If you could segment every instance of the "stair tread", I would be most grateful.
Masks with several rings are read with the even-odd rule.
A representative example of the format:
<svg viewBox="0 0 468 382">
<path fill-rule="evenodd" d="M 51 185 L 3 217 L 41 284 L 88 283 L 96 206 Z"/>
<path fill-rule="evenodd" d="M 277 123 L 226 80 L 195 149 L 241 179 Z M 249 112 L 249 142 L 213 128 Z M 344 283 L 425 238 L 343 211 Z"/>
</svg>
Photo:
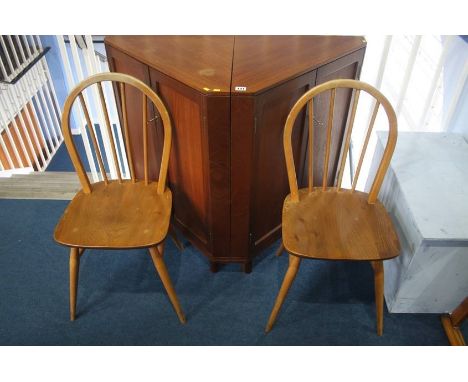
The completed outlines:
<svg viewBox="0 0 468 382">
<path fill-rule="evenodd" d="M 14 174 L 10 177 L 0 178 L 0 198 L 7 199 L 42 199 L 65 200 L 71 200 L 81 188 L 80 182 L 76 172 L 52 171 L 34 172 L 27 174 Z M 92 176 L 89 172 L 88 177 L 92 182 Z M 109 179 L 112 177 L 108 174 Z"/>
</svg>

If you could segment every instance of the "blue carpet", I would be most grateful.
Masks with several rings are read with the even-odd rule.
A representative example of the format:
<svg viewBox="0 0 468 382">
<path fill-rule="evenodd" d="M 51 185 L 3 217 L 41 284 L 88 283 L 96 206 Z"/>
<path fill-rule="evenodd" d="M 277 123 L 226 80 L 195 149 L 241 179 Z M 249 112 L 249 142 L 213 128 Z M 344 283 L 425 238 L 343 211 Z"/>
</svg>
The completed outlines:
<svg viewBox="0 0 468 382">
<path fill-rule="evenodd" d="M 66 147 L 64 142 L 57 151 L 45 171 L 75 171 Z M 72 135 L 79 156 L 81 159 L 86 171 L 91 172 L 90 167 L 88 162 L 82 137 L 79 135 Z M 101 153 L 105 153 L 103 141 L 98 124 L 95 124 L 95 129 Z M 95 151 L 92 146 L 91 139 L 90 139 L 91 149 L 97 171 L 99 171 L 98 164 Z M 109 172 L 108 162 L 104 159 L 104 166 L 107 172 Z M 117 151 L 121 161 L 122 159 L 121 150 L 118 149 Z M 113 124 L 114 134 L 116 135 L 117 126 Z"/>
<path fill-rule="evenodd" d="M 180 253 L 168 239 L 165 260 L 188 321 L 185 326 L 179 323 L 146 250 L 120 251 L 90 251 L 84 254 L 81 262 L 76 322 L 70 322 L 68 310 L 68 249 L 54 243 L 52 238 L 55 225 L 67 205 L 67 201 L 0 200 L 0 230 L 2 237 L 0 244 L 0 345 L 448 345 L 438 315 L 422 314 L 385 314 L 384 335 L 379 338 L 375 332 L 375 314 L 372 270 L 367 263 L 304 261 L 271 334 L 265 335 L 263 331 L 287 266 L 287 256 L 273 257 L 275 245 L 256 258 L 252 274 L 241 273 L 238 265 L 223 266 L 217 274 L 210 273 L 207 261 L 200 252 L 190 246 Z"/>
<path fill-rule="evenodd" d="M 46 171 L 75 171 L 66 147 L 65 143 L 62 143 L 55 154 L 48 166 L 47 165 Z M 78 153 L 85 167 L 86 171 L 90 171 L 89 165 L 86 159 L 86 155 L 84 146 L 83 141 L 80 136 L 73 136 L 75 144 L 77 148 Z"/>
</svg>

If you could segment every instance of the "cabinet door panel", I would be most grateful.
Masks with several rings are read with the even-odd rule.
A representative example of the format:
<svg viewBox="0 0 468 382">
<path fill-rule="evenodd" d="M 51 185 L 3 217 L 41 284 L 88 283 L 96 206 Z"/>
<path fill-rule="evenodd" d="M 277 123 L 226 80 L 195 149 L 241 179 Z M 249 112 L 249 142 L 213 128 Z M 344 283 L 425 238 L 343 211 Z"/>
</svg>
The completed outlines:
<svg viewBox="0 0 468 382">
<path fill-rule="evenodd" d="M 280 231 L 281 223 L 281 212 L 284 199 L 289 192 L 289 188 L 283 146 L 283 135 L 286 118 L 297 99 L 309 89 L 314 84 L 316 72 L 313 71 L 259 95 L 256 107 L 255 143 L 254 152 L 252 182 L 253 188 L 251 210 L 252 210 L 251 227 L 252 240 L 251 245 L 255 248 L 264 242 L 268 242 L 277 237 Z M 298 116 L 293 131 L 292 139 L 297 173 L 299 181 L 303 176 L 306 142 L 304 138 L 305 130 L 305 112 L 301 112 Z"/>
<path fill-rule="evenodd" d="M 352 94 L 351 90 L 342 89 L 338 89 L 336 93 L 333 124 L 332 131 L 332 140 L 327 179 L 328 186 L 334 185 L 341 149 L 342 140 L 346 126 L 347 118 Z M 314 115 L 315 119 L 314 140 L 314 185 L 318 186 L 322 184 L 323 174 L 323 159 L 325 155 L 326 141 L 326 135 L 322 132 L 327 129 L 329 112 L 330 92 L 326 92 L 314 98 Z M 335 61 L 318 69 L 316 85 L 318 85 L 333 79 L 358 79 L 364 55 L 364 49 L 363 49 Z"/>
<path fill-rule="evenodd" d="M 177 221 L 191 231 L 198 239 L 207 245 L 209 236 L 208 223 L 208 191 L 206 181 L 207 175 L 205 161 L 206 152 L 202 111 L 201 96 L 187 97 L 168 83 L 159 82 L 158 87 L 159 94 L 169 111 L 173 125 L 172 134 L 172 145 L 169 166 L 169 180 L 173 195 L 174 214 Z"/>
<path fill-rule="evenodd" d="M 141 92 L 130 86 L 126 86 L 125 94 L 126 94 L 127 115 L 131 140 L 131 146 L 136 177 L 144 180 L 143 140 L 142 115 L 142 97 Z M 128 74 L 139 79 L 148 85 L 150 84 L 148 67 L 129 56 L 109 46 L 106 46 L 110 67 L 113 72 L 118 72 Z M 161 152 L 162 148 L 161 135 L 157 130 L 161 128 L 156 122 L 155 116 L 156 114 L 151 102 L 148 102 L 148 136 L 149 176 L 153 180 L 158 180 Z M 120 103 L 116 103 L 121 117 Z M 116 94 L 120 93 L 119 88 L 115 87 Z"/>
</svg>

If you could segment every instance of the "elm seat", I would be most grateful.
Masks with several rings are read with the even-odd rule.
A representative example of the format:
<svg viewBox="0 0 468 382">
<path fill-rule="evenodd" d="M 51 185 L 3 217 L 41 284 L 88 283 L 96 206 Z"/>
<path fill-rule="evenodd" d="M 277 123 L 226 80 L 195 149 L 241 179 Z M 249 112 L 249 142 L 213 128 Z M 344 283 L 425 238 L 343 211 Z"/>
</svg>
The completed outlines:
<svg viewBox="0 0 468 382">
<path fill-rule="evenodd" d="M 54 239 L 59 243 L 70 247 L 89 248 L 112 248 L 116 249 L 152 247 L 162 242 L 168 233 L 172 202 L 172 193 L 167 187 L 162 195 L 157 193 L 157 182 L 150 183 L 147 187 L 143 182 L 122 181 L 121 185 L 118 181 L 110 181 L 106 186 L 104 182 L 93 183 L 93 192 L 87 195 L 80 190 L 67 207 L 55 230 Z"/>
<path fill-rule="evenodd" d="M 299 189 L 299 202 L 292 202 L 289 194 L 286 198 L 283 207 L 282 224 L 282 234 L 284 246 L 287 252 L 303 257 L 320 259 L 337 260 L 385 260 L 398 256 L 400 249 L 398 238 L 393 228 L 392 222 L 387 212 L 379 200 L 372 204 L 367 203 L 368 194 L 356 191 L 352 193 L 347 190 L 342 190 L 338 192 L 333 188 L 327 188 L 325 192 L 317 188 L 311 193 L 306 189 Z"/>
</svg>

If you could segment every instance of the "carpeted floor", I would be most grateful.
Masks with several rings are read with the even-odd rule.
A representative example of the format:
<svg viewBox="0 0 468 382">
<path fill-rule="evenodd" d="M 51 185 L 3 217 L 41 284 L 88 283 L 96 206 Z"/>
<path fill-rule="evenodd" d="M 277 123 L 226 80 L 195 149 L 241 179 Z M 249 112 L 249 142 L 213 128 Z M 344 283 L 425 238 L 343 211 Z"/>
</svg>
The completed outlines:
<svg viewBox="0 0 468 382">
<path fill-rule="evenodd" d="M 75 171 L 69 155 L 65 144 L 63 143 L 58 149 L 51 161 L 47 167 L 46 171 Z M 80 135 L 73 135 L 75 146 L 84 166 L 86 171 L 91 171 L 89 163 L 87 159 L 86 153 L 84 145 L 83 140 Z M 104 146 L 98 123 L 96 124 L 95 129 L 101 152 L 104 152 Z M 94 160 L 97 171 L 99 171 L 96 155 L 94 149 L 91 150 Z M 104 166 L 107 172 L 109 172 L 108 162 L 104 160 Z M 118 154 L 122 161 L 121 150 L 117 150 Z M 117 127 L 113 124 L 114 132 Z"/>
<path fill-rule="evenodd" d="M 65 143 L 60 145 L 60 146 L 47 167 L 46 171 L 75 171 L 66 147 Z M 86 170 L 86 171 L 90 171 L 89 164 L 86 158 L 86 154 L 84 146 L 83 141 L 80 136 L 73 135 L 74 141 L 79 155 Z M 93 150 L 93 156 L 95 155 Z M 101 142 L 101 140 L 98 141 Z"/>
<path fill-rule="evenodd" d="M 53 229 L 68 202 L 61 201 L 13 200 L 0 200 L 0 345 L 448 345 L 438 315 L 392 314 L 386 312 L 384 335 L 379 338 L 375 332 L 375 311 L 373 299 L 373 275 L 369 265 L 362 263 L 304 261 L 271 334 L 265 335 L 263 330 L 287 266 L 287 256 L 273 257 L 275 246 L 257 257 L 251 274 L 242 273 L 238 265 L 225 266 L 216 274 L 210 273 L 208 263 L 201 253 L 189 245 L 180 253 L 169 239 L 165 258 L 173 281 L 188 321 L 186 325 L 180 325 L 146 250 L 124 251 L 90 251 L 83 256 L 81 263 L 76 322 L 70 322 L 68 311 L 68 249 L 53 243 Z"/>
</svg>

